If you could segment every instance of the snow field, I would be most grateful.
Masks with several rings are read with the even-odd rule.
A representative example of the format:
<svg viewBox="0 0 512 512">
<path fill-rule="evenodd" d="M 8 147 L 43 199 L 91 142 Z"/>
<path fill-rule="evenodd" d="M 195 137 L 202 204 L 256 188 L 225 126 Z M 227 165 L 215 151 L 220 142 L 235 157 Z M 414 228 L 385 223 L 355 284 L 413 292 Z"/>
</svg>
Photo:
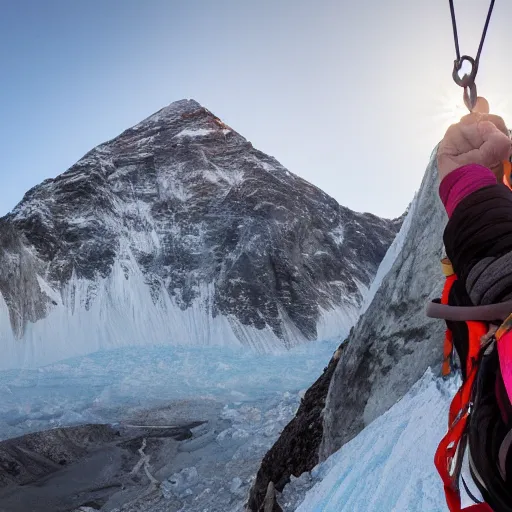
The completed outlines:
<svg viewBox="0 0 512 512">
<path fill-rule="evenodd" d="M 434 465 L 434 454 L 439 442 L 446 432 L 449 403 L 460 383 L 457 377 L 444 381 L 436 378 L 430 368 L 407 394 L 388 411 L 369 425 L 358 435 L 325 461 L 306 474 L 295 480 L 285 488 L 281 502 L 286 502 L 285 511 L 315 512 L 447 512 L 442 484 Z M 470 504 L 469 499 L 465 498 L 463 503 Z"/>
</svg>

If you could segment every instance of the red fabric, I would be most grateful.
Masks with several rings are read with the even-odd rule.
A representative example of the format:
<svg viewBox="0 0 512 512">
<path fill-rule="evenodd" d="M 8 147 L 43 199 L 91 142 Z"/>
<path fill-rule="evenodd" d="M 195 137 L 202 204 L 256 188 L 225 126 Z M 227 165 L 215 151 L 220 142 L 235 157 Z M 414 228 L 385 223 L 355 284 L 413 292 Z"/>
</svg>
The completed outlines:
<svg viewBox="0 0 512 512">
<path fill-rule="evenodd" d="M 465 197 L 479 189 L 488 186 L 493 185 L 497 183 L 496 177 L 488 168 L 475 164 L 470 164 L 459 168 L 448 174 L 442 181 L 439 188 L 439 195 L 445 207 L 449 217 L 451 216 L 456 207 Z"/>
<path fill-rule="evenodd" d="M 478 322 L 467 322 L 469 350 L 466 365 L 466 379 L 453 398 L 449 410 L 448 432 L 440 442 L 435 454 L 434 463 L 443 482 L 446 500 L 450 512 L 493 512 L 488 506 L 479 504 L 477 508 L 471 507 L 462 510 L 459 488 L 459 474 L 451 471 L 452 463 L 457 454 L 457 450 L 469 416 L 468 405 L 471 399 L 472 390 L 477 370 L 476 363 L 481 344 L 481 337 L 487 333 L 487 328 L 485 324 Z M 450 291 L 457 278 L 455 274 L 446 278 L 441 299 L 441 304 L 448 304 Z M 452 333 L 447 329 L 445 343 L 445 359 L 448 347 L 446 342 L 452 338 Z"/>
<path fill-rule="evenodd" d="M 476 367 L 473 367 L 466 380 L 462 385 L 454 397 L 450 406 L 449 417 L 451 422 L 447 433 L 439 444 L 434 457 L 434 462 L 437 470 L 443 482 L 446 500 L 450 512 L 461 512 L 461 499 L 458 485 L 459 483 L 459 474 L 451 472 L 452 462 L 457 453 L 457 449 L 466 426 L 469 414 L 468 405 L 471 395 L 471 390 L 476 374 Z"/>
<path fill-rule="evenodd" d="M 451 331 L 448 328 L 445 333 L 445 337 L 443 351 L 442 376 L 448 376 L 451 372 L 451 357 L 453 349 L 453 336 Z"/>
<path fill-rule="evenodd" d="M 448 305 L 449 301 L 449 295 L 454 282 L 457 280 L 457 276 L 455 274 L 451 274 L 453 275 L 447 277 L 445 281 L 445 284 L 443 288 L 441 299 L 441 303 L 445 305 Z"/>
<path fill-rule="evenodd" d="M 512 330 L 504 334 L 497 343 L 501 372 L 504 384 L 509 399 L 512 403 Z"/>
</svg>

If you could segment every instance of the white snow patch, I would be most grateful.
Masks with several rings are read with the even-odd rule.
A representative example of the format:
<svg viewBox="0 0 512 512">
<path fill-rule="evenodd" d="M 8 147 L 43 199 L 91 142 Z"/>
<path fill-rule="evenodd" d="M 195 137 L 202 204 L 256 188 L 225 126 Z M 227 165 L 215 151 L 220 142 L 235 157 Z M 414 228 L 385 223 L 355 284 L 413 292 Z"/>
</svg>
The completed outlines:
<svg viewBox="0 0 512 512">
<path fill-rule="evenodd" d="M 250 161 L 251 161 L 264 170 L 268 172 L 275 172 L 276 168 L 276 167 L 264 161 L 253 155 L 250 157 L 246 159 Z"/>
<path fill-rule="evenodd" d="M 172 166 L 160 168 L 157 177 L 157 182 L 159 195 L 161 199 L 176 199 L 184 203 L 190 199 L 192 195 L 186 188 L 185 183 L 178 177 L 182 171 L 184 166 L 182 163 L 178 163 L 176 166 Z"/>
<path fill-rule="evenodd" d="M 325 461 L 312 470 L 311 477 L 318 482 L 307 493 L 297 512 L 351 512 L 355 511 L 376 512 L 390 511 L 399 512 L 443 512 L 447 511 L 442 483 L 433 463 L 435 450 L 446 431 L 449 403 L 460 382 L 457 378 L 446 381 L 438 380 L 430 369 L 411 389 L 407 394 L 388 411 L 369 425 L 357 436 Z M 464 505 L 472 504 L 467 496 L 463 496 Z M 294 492 L 293 485 L 291 489 L 285 489 L 285 495 Z"/>
<path fill-rule="evenodd" d="M 60 293 L 52 288 L 41 276 L 37 275 L 37 280 L 41 291 L 45 294 L 52 300 L 56 302 L 57 304 L 61 303 L 61 298 Z"/>
<path fill-rule="evenodd" d="M 155 135 L 150 135 L 152 136 L 144 137 L 143 137 L 137 140 L 136 143 L 137 147 L 146 147 L 153 143 L 155 139 Z"/>
<path fill-rule="evenodd" d="M 214 170 L 204 170 L 203 175 L 205 179 L 213 183 L 224 182 L 231 187 L 237 186 L 243 182 L 244 178 L 244 172 L 238 169 L 234 169 L 230 170 L 223 169 L 218 166 L 214 165 Z"/>
<path fill-rule="evenodd" d="M 359 317 L 359 308 L 357 304 L 346 303 L 341 309 L 341 307 L 330 309 L 326 309 L 320 308 L 320 316 L 317 325 L 317 333 L 318 339 L 333 340 L 343 340 L 348 334 L 353 325 L 354 325 Z"/>
<path fill-rule="evenodd" d="M 343 244 L 344 238 L 344 228 L 341 224 L 331 231 L 331 236 L 336 244 L 339 246 Z"/>
<path fill-rule="evenodd" d="M 353 279 L 358 289 L 361 296 L 362 302 L 361 302 L 363 305 L 369 292 L 369 288 L 363 283 L 354 277 Z M 359 311 L 359 316 L 361 313 L 361 311 Z"/>
<path fill-rule="evenodd" d="M 384 279 L 393 266 L 398 256 L 402 250 L 410 228 L 416 207 L 417 199 L 417 194 L 412 202 L 409 210 L 403 222 L 400 230 L 385 255 L 380 265 L 373 281 L 367 294 L 366 294 L 364 303 L 361 309 L 361 316 L 367 310 L 374 298 Z"/>
<path fill-rule="evenodd" d="M 176 135 L 175 134 L 174 138 L 187 137 L 199 137 L 206 136 L 214 132 L 216 130 L 209 129 L 200 128 L 196 129 L 185 129 L 180 132 Z"/>
</svg>

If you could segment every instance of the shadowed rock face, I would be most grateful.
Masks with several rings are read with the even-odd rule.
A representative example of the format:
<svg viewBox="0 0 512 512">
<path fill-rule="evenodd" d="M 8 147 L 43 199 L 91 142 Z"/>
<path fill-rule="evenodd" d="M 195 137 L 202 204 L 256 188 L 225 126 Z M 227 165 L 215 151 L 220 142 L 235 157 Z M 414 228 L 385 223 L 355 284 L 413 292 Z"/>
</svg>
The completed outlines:
<svg viewBox="0 0 512 512">
<path fill-rule="evenodd" d="M 0 488 L 6 487 L 12 484 L 23 486 L 43 478 L 84 457 L 92 448 L 114 441 L 119 433 L 108 425 L 87 425 L 63 429 L 54 429 L 0 442 Z"/>
<path fill-rule="evenodd" d="M 262 351 L 273 345 L 287 346 L 326 335 L 319 327 L 324 311 L 339 312 L 345 331 L 356 318 L 363 294 L 401 223 L 352 212 L 315 187 L 286 170 L 275 159 L 253 148 L 252 144 L 195 101 L 183 100 L 170 105 L 112 140 L 95 148 L 66 172 L 31 189 L 14 211 L 0 221 L 0 292 L 8 312 L 13 335 L 16 339 L 28 337 L 37 347 L 53 343 L 39 327 L 41 320 L 59 314 L 59 323 L 66 324 L 71 315 L 88 325 L 94 323 L 86 313 L 102 306 L 106 323 L 114 330 L 110 336 L 125 340 L 128 334 L 115 331 L 115 325 L 126 325 L 126 331 L 145 333 L 147 328 L 129 311 L 140 310 L 139 295 L 146 292 L 159 321 L 142 317 L 153 325 L 179 325 L 178 314 L 194 311 L 194 333 L 188 326 L 161 335 L 164 340 L 175 334 L 183 342 L 204 338 L 206 343 L 217 343 L 211 326 L 213 319 L 225 318 L 231 333 L 222 335 Z M 57 320 L 51 331 L 53 340 L 63 338 Z M 255 334 L 268 331 L 268 344 Z M 110 308 L 116 313 L 116 322 L 108 319 Z M 0 333 L 0 341 L 10 335 L 5 330 Z M 341 331 L 336 325 L 331 334 Z"/>
<path fill-rule="evenodd" d="M 159 488 L 160 480 L 151 475 L 151 471 L 165 476 L 180 462 L 177 452 L 182 444 L 193 437 L 193 429 L 204 422 L 193 422 L 182 426 L 129 428 L 125 426 L 114 428 L 108 425 L 88 425 L 48 430 L 0 442 L 0 511 L 23 512 L 29 510 L 36 512 L 66 512 L 86 506 L 94 510 L 111 510 L 134 501 L 143 500 L 147 493 L 161 498 Z M 145 472 L 144 460 L 152 461 L 148 468 L 153 482 Z"/>
<path fill-rule="evenodd" d="M 441 366 L 444 323 L 425 317 L 426 302 L 440 295 L 443 283 L 439 261 L 443 254 L 442 234 L 447 218 L 437 193 L 438 180 L 435 163 L 432 159 L 417 195 L 412 203 L 402 229 L 390 250 L 398 252 L 394 262 L 382 282 L 372 302 L 340 348 L 341 354 L 338 363 L 332 361 L 320 379 L 307 391 L 315 396 L 315 401 L 304 401 L 295 418 L 285 429 L 272 449 L 264 459 L 254 487 L 251 492 L 251 510 L 257 510 L 261 500 L 262 488 L 268 479 L 297 474 L 310 470 L 320 461 L 326 458 L 355 436 L 368 424 L 387 410 L 410 389 L 430 365 L 435 370 Z M 317 436 L 314 442 L 308 443 L 298 457 L 292 457 L 293 450 L 281 449 L 296 443 L 296 425 L 303 424 L 308 417 L 314 417 L 313 428 Z"/>
</svg>

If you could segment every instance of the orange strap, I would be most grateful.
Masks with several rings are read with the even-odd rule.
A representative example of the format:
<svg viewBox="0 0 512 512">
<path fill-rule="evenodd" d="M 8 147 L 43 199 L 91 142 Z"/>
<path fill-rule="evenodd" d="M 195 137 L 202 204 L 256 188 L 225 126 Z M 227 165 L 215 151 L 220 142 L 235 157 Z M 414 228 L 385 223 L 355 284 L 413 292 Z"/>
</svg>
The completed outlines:
<svg viewBox="0 0 512 512">
<path fill-rule="evenodd" d="M 443 482 L 446 499 L 450 512 L 459 512 L 462 510 L 461 505 L 461 500 L 459 488 L 459 474 L 452 474 L 451 471 L 452 464 L 456 455 L 463 457 L 463 453 L 457 454 L 461 439 L 465 431 L 469 415 L 469 400 L 472 388 L 477 372 L 476 364 L 473 369 L 455 396 L 450 406 L 450 412 L 449 414 L 451 423 L 447 433 L 441 441 L 436 451 L 434 459 L 435 465 L 440 476 Z"/>
<path fill-rule="evenodd" d="M 511 175 L 512 169 L 512 165 L 510 161 L 503 161 L 503 172 L 504 170 L 503 177 L 503 183 L 510 189 L 512 189 Z"/>
<path fill-rule="evenodd" d="M 441 262 L 443 269 L 443 273 L 447 276 L 445 282 L 441 298 L 441 303 L 448 306 L 449 296 L 453 284 L 457 278 L 453 271 L 451 264 L 448 258 L 444 258 Z M 445 333 L 445 337 L 443 349 L 443 360 L 441 372 L 443 377 L 448 376 L 451 372 L 451 368 L 450 361 L 453 349 L 453 337 L 451 332 L 448 328 Z"/>
<path fill-rule="evenodd" d="M 449 410 L 448 432 L 441 441 L 436 451 L 434 459 L 435 465 L 443 483 L 446 499 L 450 512 L 462 512 L 459 486 L 459 473 L 451 473 L 455 456 L 463 457 L 463 453 L 457 453 L 463 435 L 465 431 L 470 412 L 469 405 L 471 398 L 473 385 L 476 378 L 481 339 L 487 332 L 487 326 L 480 322 L 466 322 L 468 329 L 468 356 L 466 362 L 466 379 L 453 398 Z M 451 330 L 446 330 L 443 354 L 444 358 L 442 370 L 443 375 L 448 375 L 450 370 L 449 362 L 453 347 L 453 336 Z M 444 273 L 447 275 L 441 299 L 441 304 L 448 304 L 449 296 L 452 287 L 457 278 L 455 274 Z M 486 503 L 464 509 L 468 512 L 493 512 Z"/>
<path fill-rule="evenodd" d="M 448 376 L 451 372 L 451 357 L 453 349 L 453 336 L 451 331 L 448 328 L 445 333 L 445 337 L 443 351 L 442 376 L 444 377 Z"/>
<path fill-rule="evenodd" d="M 447 276 L 444 286 L 441 298 L 441 303 L 445 305 L 448 305 L 449 298 L 449 294 L 454 283 L 457 279 L 457 276 L 454 274 Z"/>
</svg>

